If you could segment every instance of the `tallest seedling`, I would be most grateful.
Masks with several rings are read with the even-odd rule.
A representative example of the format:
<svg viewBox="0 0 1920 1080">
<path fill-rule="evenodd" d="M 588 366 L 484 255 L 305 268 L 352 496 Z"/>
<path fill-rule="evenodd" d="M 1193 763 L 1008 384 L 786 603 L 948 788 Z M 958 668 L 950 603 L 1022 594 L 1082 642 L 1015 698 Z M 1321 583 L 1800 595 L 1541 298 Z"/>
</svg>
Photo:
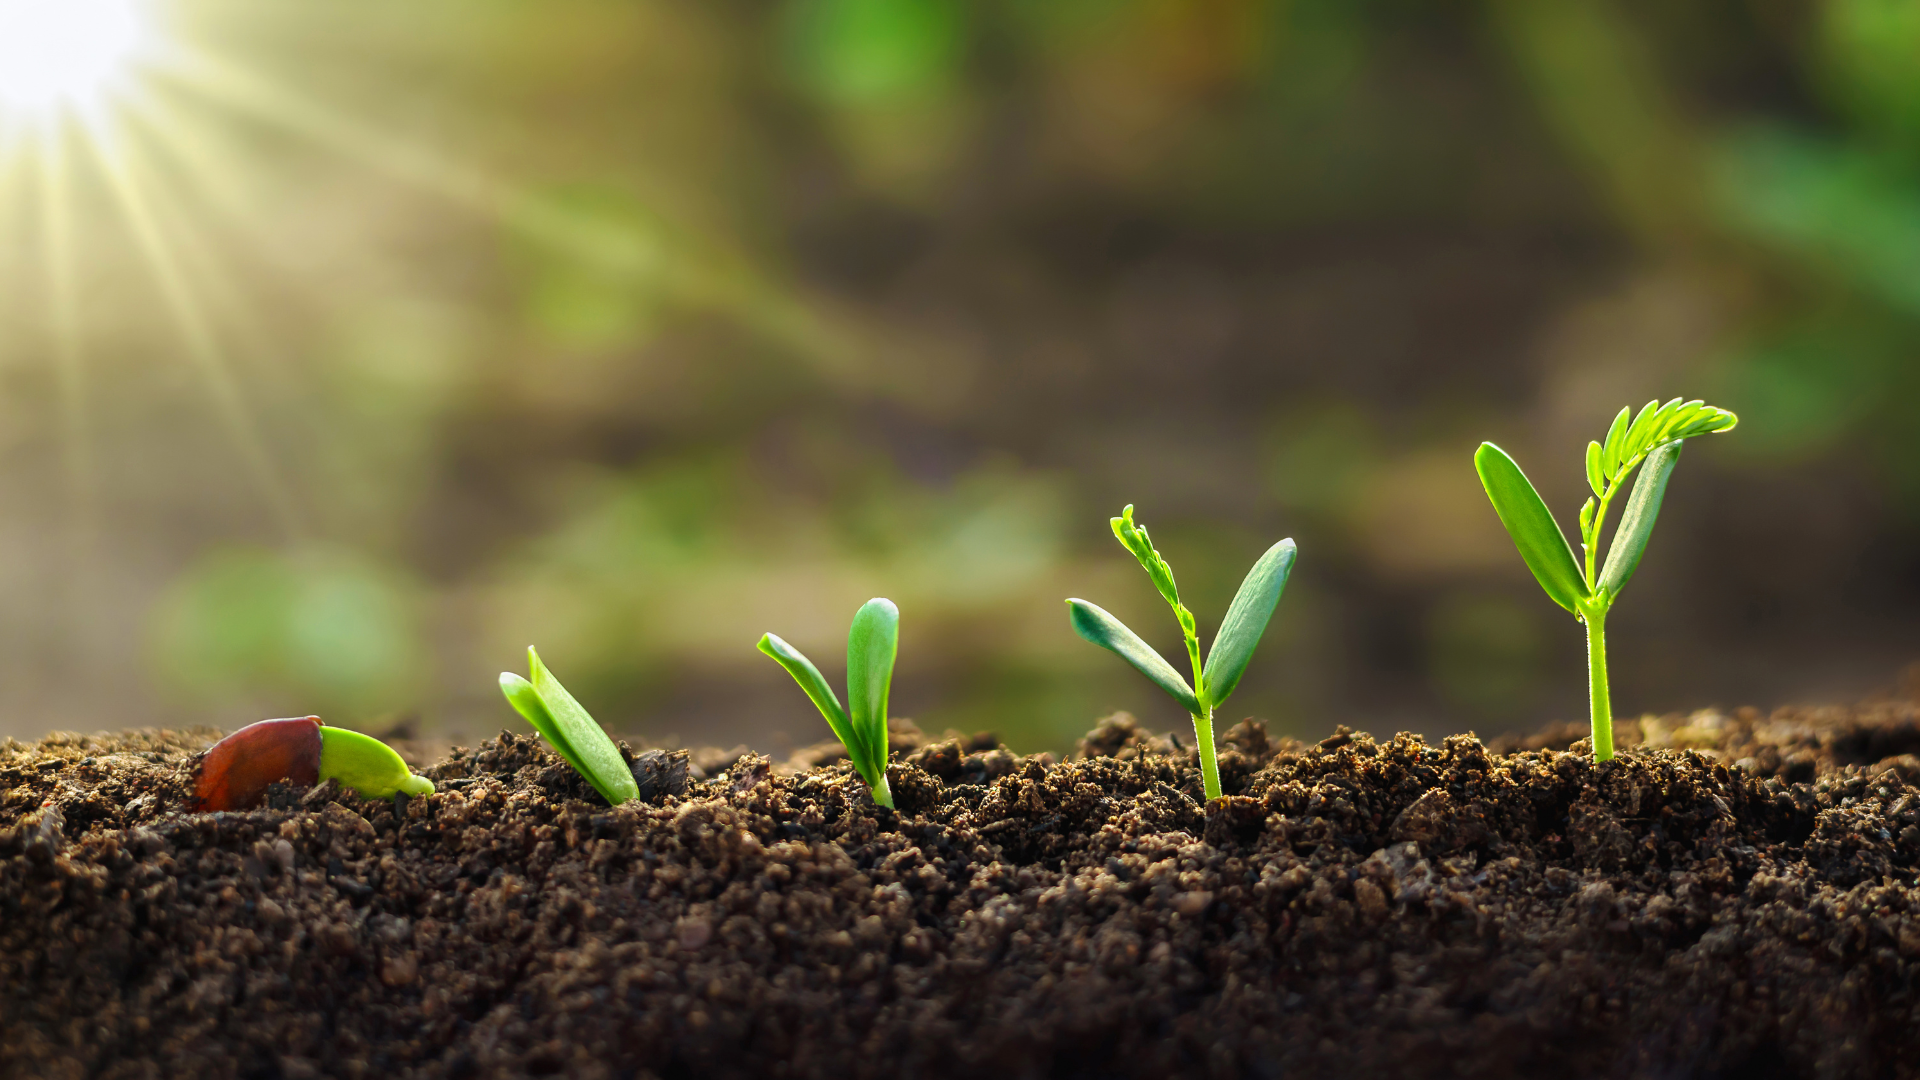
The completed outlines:
<svg viewBox="0 0 1920 1080">
<path fill-rule="evenodd" d="M 1548 596 L 1583 622 L 1587 627 L 1592 733 L 1595 757 L 1600 762 L 1614 757 L 1604 629 L 1606 615 L 1641 560 L 1685 438 L 1730 430 L 1738 423 L 1733 412 L 1676 398 L 1664 405 L 1650 401 L 1636 416 L 1626 407 L 1616 417 L 1604 441 L 1588 443 L 1584 472 L 1593 493 L 1579 513 L 1583 558 L 1577 562 L 1556 520 L 1515 462 L 1495 444 L 1483 443 L 1475 455 L 1475 467 L 1499 516 L 1526 563 Z M 1600 536 L 1611 502 L 1634 469 L 1641 468 L 1604 562 L 1596 568 Z"/>
</svg>

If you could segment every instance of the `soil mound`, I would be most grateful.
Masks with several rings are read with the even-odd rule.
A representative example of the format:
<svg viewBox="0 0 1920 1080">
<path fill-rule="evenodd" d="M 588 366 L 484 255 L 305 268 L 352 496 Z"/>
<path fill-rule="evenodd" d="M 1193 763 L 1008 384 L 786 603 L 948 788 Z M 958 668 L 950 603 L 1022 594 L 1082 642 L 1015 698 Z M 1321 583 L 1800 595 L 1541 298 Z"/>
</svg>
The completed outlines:
<svg viewBox="0 0 1920 1080">
<path fill-rule="evenodd" d="M 1501 744 L 1347 732 L 1304 746 L 1244 722 L 1223 738 L 1224 799 L 1203 807 L 1194 755 L 1122 716 L 1103 721 L 1068 761 L 1018 756 L 984 738 L 935 740 L 896 730 L 895 812 L 877 808 L 828 750 L 779 764 L 746 752 L 644 759 L 651 799 L 611 809 L 535 739 L 507 734 L 424 768 L 441 793 L 399 805 L 363 802 L 331 787 L 275 790 L 268 809 L 204 815 L 180 812 L 187 769 L 214 732 L 139 732 L 0 745 L 0 1077 L 871 1077 L 1688 1076 L 1914 1076 L 1920 1069 L 1920 886 L 1920 707 L 1889 701 L 1860 708 L 1700 714 L 1622 724 L 1623 757 L 1597 767 L 1565 731 Z"/>
</svg>

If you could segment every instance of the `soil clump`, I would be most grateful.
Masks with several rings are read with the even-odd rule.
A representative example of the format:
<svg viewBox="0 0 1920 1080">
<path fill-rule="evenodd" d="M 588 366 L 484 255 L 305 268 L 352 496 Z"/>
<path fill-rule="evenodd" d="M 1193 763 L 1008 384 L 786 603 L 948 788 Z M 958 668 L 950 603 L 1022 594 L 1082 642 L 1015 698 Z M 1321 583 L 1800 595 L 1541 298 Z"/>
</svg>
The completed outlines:
<svg viewBox="0 0 1920 1080">
<path fill-rule="evenodd" d="M 1699 714 L 1621 723 L 1622 757 L 1598 766 L 1568 729 L 1486 745 L 1472 737 L 1379 739 L 1343 728 L 1315 745 L 1274 738 L 1249 721 L 1222 738 L 1223 799 L 1203 806 L 1194 753 L 1120 715 L 1102 722 L 1066 761 L 1017 755 L 987 738 L 928 739 L 904 724 L 894 731 L 896 812 L 878 808 L 832 750 L 813 748 L 782 764 L 744 751 L 639 755 L 648 798 L 613 809 L 532 736 L 505 734 L 420 767 L 440 792 L 401 803 L 365 802 L 334 787 L 275 787 L 265 808 L 241 813 L 184 813 L 185 777 L 215 731 L 144 732 L 0 743 L 0 1077 L 942 1077 L 1915 1076 L 1920 1069 L 1920 705 L 1888 700 L 1858 707 Z"/>
</svg>

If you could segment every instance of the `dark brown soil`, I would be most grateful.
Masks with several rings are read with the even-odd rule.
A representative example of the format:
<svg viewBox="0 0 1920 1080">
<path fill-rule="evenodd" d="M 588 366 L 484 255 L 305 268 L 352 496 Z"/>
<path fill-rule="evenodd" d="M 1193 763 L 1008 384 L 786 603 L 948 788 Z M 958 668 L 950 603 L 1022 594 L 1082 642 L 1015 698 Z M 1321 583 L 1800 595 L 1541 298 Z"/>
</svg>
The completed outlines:
<svg viewBox="0 0 1920 1080">
<path fill-rule="evenodd" d="M 1699 716 L 1623 724 L 1624 757 L 1598 768 L 1562 733 L 1504 747 L 1341 732 L 1315 746 L 1271 741 L 1251 722 L 1228 734 L 1221 772 L 1231 797 L 1203 809 L 1193 755 L 1119 717 L 1102 723 L 1071 761 L 1019 757 L 984 740 L 927 742 L 902 729 L 892 779 L 900 811 L 877 810 L 826 751 L 780 766 L 739 752 L 646 762 L 654 799 L 612 810 L 532 738 L 506 735 L 428 767 L 441 792 L 398 808 L 321 790 L 275 789 L 271 809 L 201 816 L 179 811 L 187 765 L 214 733 L 136 733 L 0 745 L 0 1075 L 11 1077 L 581 1076 L 586 1077 L 1305 1077 L 1398 1076 L 1847 1077 L 1920 1075 L 1920 756 L 1920 708 L 1906 701 L 1849 708 Z"/>
</svg>

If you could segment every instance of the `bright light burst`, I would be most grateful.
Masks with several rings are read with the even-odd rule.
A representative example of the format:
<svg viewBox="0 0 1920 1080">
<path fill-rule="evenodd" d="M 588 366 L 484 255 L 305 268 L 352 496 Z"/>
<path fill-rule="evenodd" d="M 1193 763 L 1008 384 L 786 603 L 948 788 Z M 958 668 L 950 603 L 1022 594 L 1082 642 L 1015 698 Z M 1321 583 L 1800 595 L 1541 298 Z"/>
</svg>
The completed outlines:
<svg viewBox="0 0 1920 1080">
<path fill-rule="evenodd" d="M 130 77 L 142 54 L 152 46 L 155 32 L 141 0 L 0 0 L 0 114 L 19 114 L 40 120 L 67 109 L 84 113 L 95 110 Z"/>
</svg>

